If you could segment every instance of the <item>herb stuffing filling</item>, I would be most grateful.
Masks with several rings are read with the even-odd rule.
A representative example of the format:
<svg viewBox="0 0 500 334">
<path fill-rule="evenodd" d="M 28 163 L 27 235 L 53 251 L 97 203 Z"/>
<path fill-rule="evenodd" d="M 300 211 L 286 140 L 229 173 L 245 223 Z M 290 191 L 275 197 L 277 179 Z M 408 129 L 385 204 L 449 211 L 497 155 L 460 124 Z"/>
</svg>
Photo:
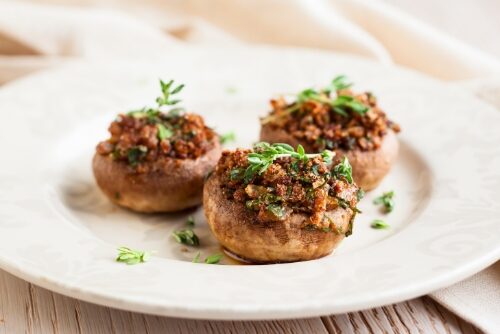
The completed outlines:
<svg viewBox="0 0 500 334">
<path fill-rule="evenodd" d="M 150 163 L 163 159 L 195 159 L 201 156 L 213 148 L 216 134 L 212 129 L 206 126 L 202 117 L 198 115 L 185 112 L 183 108 L 168 108 L 181 101 L 176 99 L 172 99 L 172 95 L 178 94 L 185 85 L 180 85 L 174 88 L 172 80 L 167 83 L 160 81 L 163 96 L 157 97 L 157 108 L 145 108 L 119 115 L 111 124 L 108 129 L 110 138 L 98 144 L 96 150 L 99 155 L 110 155 L 114 160 L 126 162 L 138 172 L 148 172 L 151 168 Z"/>
<path fill-rule="evenodd" d="M 254 146 L 253 150 L 241 149 L 234 151 L 224 151 L 215 170 L 216 175 L 220 178 L 222 190 L 227 199 L 243 204 L 249 210 L 256 213 L 256 219 L 260 222 L 278 222 L 283 221 L 293 213 L 303 213 L 309 215 L 309 219 L 304 223 L 304 228 L 317 228 L 327 231 L 336 229 L 333 223 L 325 213 L 340 207 L 352 210 L 354 216 L 358 211 L 356 207 L 357 203 L 358 187 L 352 183 L 350 166 L 347 159 L 343 159 L 341 168 L 330 168 L 332 153 L 327 151 L 320 154 L 306 154 L 300 144 L 296 151 L 290 146 L 286 144 L 275 144 L 259 143 Z"/>
<path fill-rule="evenodd" d="M 356 94 L 350 88 L 353 84 L 348 82 L 346 76 L 337 76 L 328 87 L 318 90 L 308 88 L 296 95 L 294 102 L 289 102 L 283 97 L 269 101 L 272 109 L 269 115 L 261 120 L 262 125 L 269 125 L 273 129 L 282 129 L 302 142 L 310 150 L 316 152 L 327 149 L 332 150 L 340 149 L 345 150 L 359 149 L 363 151 L 368 151 L 377 149 L 381 146 L 382 140 L 389 130 L 400 132 L 399 125 L 389 120 L 383 110 L 378 106 L 376 97 L 370 92 Z"/>
</svg>

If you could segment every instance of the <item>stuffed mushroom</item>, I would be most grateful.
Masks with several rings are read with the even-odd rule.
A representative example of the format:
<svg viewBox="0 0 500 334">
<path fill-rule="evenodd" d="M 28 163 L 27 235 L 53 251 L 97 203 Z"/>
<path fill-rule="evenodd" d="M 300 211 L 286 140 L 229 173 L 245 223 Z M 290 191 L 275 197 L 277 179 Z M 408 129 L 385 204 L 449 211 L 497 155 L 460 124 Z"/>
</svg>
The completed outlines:
<svg viewBox="0 0 500 334">
<path fill-rule="evenodd" d="M 180 108 L 172 108 L 179 100 L 172 99 L 172 95 L 178 94 L 184 85 L 173 87 L 173 80 L 167 83 L 160 81 L 163 95 L 157 99 L 158 106 L 154 108 L 146 108 L 119 115 L 109 127 L 110 138 L 98 144 L 93 160 L 93 171 L 98 185 L 107 197 L 114 203 L 138 212 L 170 212 L 186 209 L 201 204 L 204 179 L 216 164 L 221 152 L 218 135 L 210 128 L 205 125 L 203 118 L 199 115 L 185 112 Z"/>
<path fill-rule="evenodd" d="M 318 152 L 326 149 L 336 151 L 338 159 L 347 156 L 352 166 L 354 180 L 363 190 L 370 190 L 376 187 L 389 171 L 398 155 L 399 145 L 395 134 L 400 131 L 399 125 L 389 120 L 383 110 L 378 106 L 376 97 L 372 93 L 368 92 L 357 94 L 350 89 L 351 84 L 347 82 L 345 76 L 337 76 L 329 86 L 321 90 L 307 89 L 299 93 L 294 101 L 289 102 L 283 97 L 271 101 L 272 110 L 267 117 L 261 119 L 261 127 L 260 140 L 270 142 L 283 142 L 295 146 L 301 143 L 307 152 Z"/>
<path fill-rule="evenodd" d="M 240 258 L 253 263 L 275 263 L 300 261 L 316 259 L 330 254 L 346 236 L 351 235 L 354 218 L 358 211 L 356 207 L 360 189 L 353 183 L 350 166 L 346 158 L 332 169 L 330 164 L 333 152 L 326 151 L 321 154 L 306 154 L 300 145 L 296 152 L 290 145 L 258 143 L 253 150 L 241 149 L 233 151 L 224 151 L 214 171 L 205 182 L 203 203 L 207 221 L 214 235 L 228 252 Z"/>
</svg>

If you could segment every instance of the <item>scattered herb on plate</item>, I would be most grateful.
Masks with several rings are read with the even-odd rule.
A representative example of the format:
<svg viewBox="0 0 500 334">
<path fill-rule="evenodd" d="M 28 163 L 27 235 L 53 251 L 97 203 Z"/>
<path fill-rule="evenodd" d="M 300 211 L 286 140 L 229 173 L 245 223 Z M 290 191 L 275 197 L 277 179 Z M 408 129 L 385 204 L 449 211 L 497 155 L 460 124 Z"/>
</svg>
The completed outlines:
<svg viewBox="0 0 500 334">
<path fill-rule="evenodd" d="M 143 263 L 148 261 L 151 255 L 151 253 L 146 251 L 134 250 L 124 246 L 123 246 L 116 249 L 120 252 L 119 253 L 116 259 L 117 262 L 123 262 L 129 265 L 135 265 L 133 264 Z"/>
<path fill-rule="evenodd" d="M 191 227 L 195 226 L 195 221 L 193 217 L 194 216 L 189 216 L 187 220 L 186 219 L 186 224 L 187 226 L 191 226 Z"/>
<path fill-rule="evenodd" d="M 205 265 L 206 264 L 218 264 L 223 257 L 223 254 L 219 253 L 214 254 L 210 255 L 204 260 Z M 201 254 L 199 251 L 195 256 L 192 261 L 192 263 L 200 263 Z"/>
<path fill-rule="evenodd" d="M 192 229 L 183 229 L 185 230 L 180 230 L 172 232 L 172 237 L 179 243 L 191 246 L 198 246 L 199 244 L 199 239 Z"/>
<path fill-rule="evenodd" d="M 384 221 L 380 219 L 376 219 L 371 223 L 371 227 L 375 229 L 385 229 L 390 227 L 391 226 Z"/>
<path fill-rule="evenodd" d="M 223 257 L 223 254 L 219 253 L 217 253 L 209 256 L 205 259 L 205 263 L 208 264 L 218 264 Z"/>
<path fill-rule="evenodd" d="M 384 193 L 380 196 L 374 199 L 373 203 L 376 205 L 380 205 L 381 203 L 384 207 L 386 213 L 389 213 L 393 211 L 395 205 L 393 197 L 394 197 L 394 191 L 390 191 Z"/>
</svg>

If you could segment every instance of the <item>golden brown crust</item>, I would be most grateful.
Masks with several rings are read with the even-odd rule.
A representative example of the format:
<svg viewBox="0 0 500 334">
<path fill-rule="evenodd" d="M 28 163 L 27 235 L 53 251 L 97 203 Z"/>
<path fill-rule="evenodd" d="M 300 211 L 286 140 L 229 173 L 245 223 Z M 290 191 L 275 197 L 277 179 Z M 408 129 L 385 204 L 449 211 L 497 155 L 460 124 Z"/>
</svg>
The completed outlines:
<svg viewBox="0 0 500 334">
<path fill-rule="evenodd" d="M 116 161 L 109 155 L 105 156 L 95 153 L 93 160 L 93 171 L 98 185 L 105 194 L 112 202 L 135 211 L 148 213 L 159 212 L 171 212 L 186 209 L 201 204 L 204 179 L 214 168 L 221 153 L 221 149 L 218 138 L 216 135 L 213 139 L 213 148 L 197 159 L 165 159 L 160 162 L 152 162 L 156 165 L 153 172 L 138 173 L 124 161 Z"/>
<path fill-rule="evenodd" d="M 316 259 L 330 254 L 343 239 L 349 228 L 349 223 L 354 213 L 349 207 L 345 209 L 340 207 L 334 210 L 325 213 L 334 223 L 336 230 L 327 232 L 317 229 L 302 228 L 309 215 L 294 212 L 285 221 L 263 223 L 257 221 L 255 212 L 248 210 L 245 205 L 228 199 L 224 196 L 219 178 L 216 174 L 212 174 L 205 183 L 203 198 L 204 209 L 207 221 L 212 231 L 221 244 L 229 251 L 246 260 L 257 263 L 272 263 L 302 261 Z"/>
<path fill-rule="evenodd" d="M 366 191 L 374 189 L 382 180 L 386 176 L 397 157 L 399 149 L 399 143 L 393 131 L 389 130 L 382 140 L 382 144 L 378 149 L 370 151 L 362 151 L 358 149 L 349 151 L 337 150 L 337 158 L 341 158 L 346 154 L 352 167 L 354 180 L 359 187 Z M 277 129 L 267 124 L 263 124 L 261 128 L 260 140 L 272 143 L 286 143 L 295 147 L 299 144 L 303 145 L 306 151 L 310 153 L 315 153 L 312 147 L 306 143 L 300 141 L 292 135 L 288 133 L 283 129 Z"/>
</svg>

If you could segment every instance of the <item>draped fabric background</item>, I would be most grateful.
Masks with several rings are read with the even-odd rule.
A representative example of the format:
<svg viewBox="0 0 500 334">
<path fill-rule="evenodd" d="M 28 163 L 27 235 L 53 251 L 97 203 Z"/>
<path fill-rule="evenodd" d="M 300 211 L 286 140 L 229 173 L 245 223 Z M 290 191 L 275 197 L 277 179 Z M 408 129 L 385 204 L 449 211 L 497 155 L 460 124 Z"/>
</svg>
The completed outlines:
<svg viewBox="0 0 500 334">
<path fill-rule="evenodd" d="M 155 60 L 192 44 L 235 45 L 246 43 L 259 43 L 324 49 L 366 57 L 388 65 L 393 63 L 409 67 L 463 88 L 464 94 L 473 94 L 500 108 L 500 64 L 499 60 L 448 35 L 385 3 L 366 0 L 178 0 L 40 0 L 31 2 L 9 1 L 0 1 L 0 85 L 37 70 L 54 66 L 77 59 L 116 59 Z M 494 332 L 500 330 L 500 261 L 496 264 L 466 281 L 430 295 L 436 300 L 487 332 Z M 500 5 L 492 5 L 498 12 L 483 11 L 470 0 L 464 8 L 453 1 L 445 0 L 438 5 L 432 1 L 410 2 L 422 13 L 433 11 L 436 20 L 435 9 L 441 9 L 441 19 L 446 20 L 451 13 L 462 12 L 463 19 L 457 27 L 480 45 L 489 46 L 483 39 L 489 37 L 494 44 L 497 32 L 472 34 L 474 22 L 469 21 L 469 13 L 474 12 L 476 19 L 487 18 L 494 24 L 500 13 Z"/>
</svg>

